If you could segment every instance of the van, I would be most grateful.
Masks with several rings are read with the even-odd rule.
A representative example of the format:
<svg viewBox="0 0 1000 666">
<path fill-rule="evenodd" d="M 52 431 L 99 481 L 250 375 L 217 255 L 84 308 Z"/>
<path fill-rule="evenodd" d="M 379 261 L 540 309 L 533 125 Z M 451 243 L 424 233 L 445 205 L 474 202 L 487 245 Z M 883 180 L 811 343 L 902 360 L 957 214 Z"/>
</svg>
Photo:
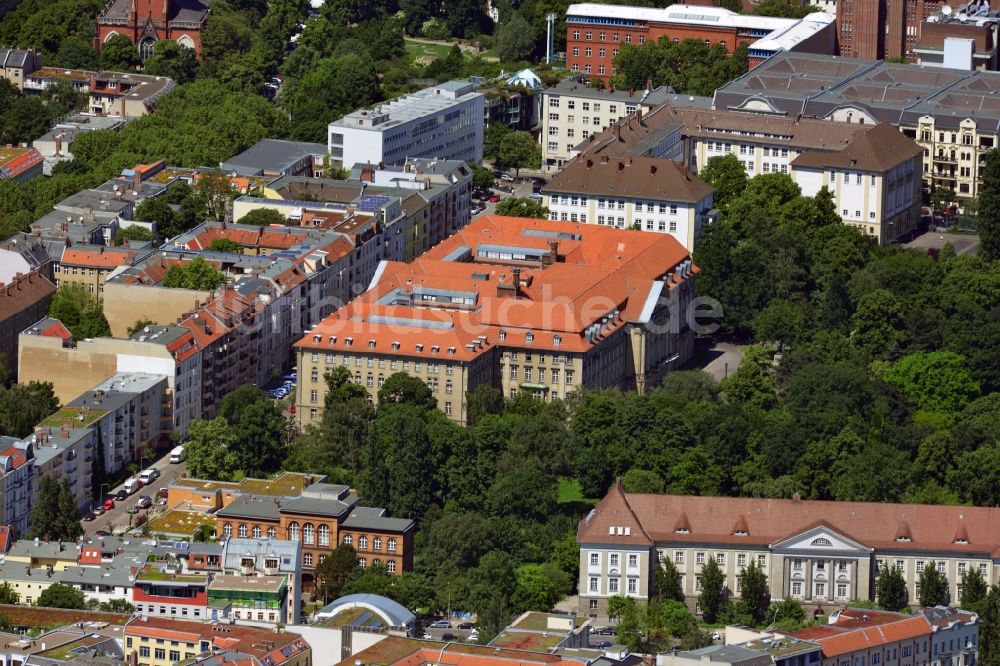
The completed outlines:
<svg viewBox="0 0 1000 666">
<path fill-rule="evenodd" d="M 144 485 L 148 485 L 153 482 L 156 478 L 156 474 L 154 470 L 151 469 L 147 469 L 142 471 L 139 475 L 139 479 Z"/>
<path fill-rule="evenodd" d="M 142 487 L 142 483 L 138 479 L 133 477 L 129 479 L 124 483 L 122 488 L 130 495 L 135 493 Z"/>
<path fill-rule="evenodd" d="M 170 463 L 174 463 L 174 464 L 183 462 L 186 458 L 185 450 L 183 446 L 177 446 L 171 451 L 170 456 Z"/>
</svg>

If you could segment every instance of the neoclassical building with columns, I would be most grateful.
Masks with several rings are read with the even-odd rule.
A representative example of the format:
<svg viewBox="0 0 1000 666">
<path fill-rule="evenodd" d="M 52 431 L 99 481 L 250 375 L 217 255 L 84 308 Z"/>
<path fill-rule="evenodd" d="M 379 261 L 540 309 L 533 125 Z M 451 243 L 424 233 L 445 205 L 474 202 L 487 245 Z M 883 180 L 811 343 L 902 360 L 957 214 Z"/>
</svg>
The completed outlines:
<svg viewBox="0 0 1000 666">
<path fill-rule="evenodd" d="M 690 608 L 697 610 L 701 569 L 711 557 L 724 572 L 729 594 L 739 597 L 739 573 L 753 560 L 763 567 L 769 579 L 771 600 L 794 598 L 809 610 L 826 612 L 853 599 L 875 599 L 875 582 L 881 567 L 894 566 L 903 572 L 911 602 L 916 604 L 918 575 L 931 563 L 947 576 L 952 604 L 959 602 L 961 575 L 972 568 L 980 571 L 989 585 L 1000 579 L 1000 508 L 772 499 L 633 494 L 625 492 L 618 482 L 579 525 L 577 538 L 580 548 L 579 609 L 584 615 L 606 615 L 608 598 L 619 594 L 645 600 L 655 593 L 654 573 L 664 559 L 673 562 L 682 575 L 682 586 Z"/>
</svg>

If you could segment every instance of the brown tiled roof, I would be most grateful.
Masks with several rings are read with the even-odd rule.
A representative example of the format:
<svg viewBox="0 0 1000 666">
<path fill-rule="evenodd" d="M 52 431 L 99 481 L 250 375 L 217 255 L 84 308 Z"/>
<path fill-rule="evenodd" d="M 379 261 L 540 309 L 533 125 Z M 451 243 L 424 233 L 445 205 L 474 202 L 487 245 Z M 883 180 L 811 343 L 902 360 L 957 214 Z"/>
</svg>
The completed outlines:
<svg viewBox="0 0 1000 666">
<path fill-rule="evenodd" d="M 868 650 L 889 644 L 930 635 L 932 630 L 929 621 L 923 615 L 912 617 L 891 613 L 853 609 L 842 613 L 836 622 L 823 626 L 791 633 L 796 638 L 813 641 L 822 646 L 824 658 L 833 658 L 858 651 Z"/>
<path fill-rule="evenodd" d="M 126 625 L 125 635 L 142 636 L 188 642 L 203 640 L 211 641 L 214 647 L 226 649 L 238 648 L 240 652 L 247 654 L 260 661 L 265 661 L 268 657 L 272 659 L 271 663 L 277 665 L 296 654 L 309 648 L 309 644 L 299 635 L 281 631 L 277 631 L 248 626 L 199 622 L 152 616 L 136 617 Z M 287 655 L 282 653 L 287 647 Z"/>
<path fill-rule="evenodd" d="M 888 123 L 880 123 L 856 135 L 847 146 L 837 152 L 812 150 L 804 152 L 794 159 L 791 163 L 793 167 L 846 169 L 866 171 L 884 171 L 922 153 L 922 147 Z"/>
<path fill-rule="evenodd" d="M 641 544 L 678 542 L 767 547 L 821 525 L 867 547 L 887 551 L 958 553 L 995 556 L 1000 554 L 1000 508 L 981 507 L 775 499 L 636 494 L 626 494 L 617 484 L 579 525 L 578 540 L 582 543 Z M 735 536 L 733 527 L 742 515 L 748 535 Z M 616 526 L 630 526 L 631 537 L 609 530 Z M 958 527 L 964 528 L 967 543 L 957 542 Z M 689 533 L 678 534 L 677 530 L 686 524 Z"/>
<path fill-rule="evenodd" d="M 590 157 L 581 155 L 567 164 L 541 191 L 544 193 L 584 194 L 590 196 L 622 196 L 638 198 L 696 203 L 701 201 L 712 193 L 714 189 L 673 161 L 655 158 L 629 156 L 611 159 L 607 156 Z"/>
<path fill-rule="evenodd" d="M 32 272 L 16 278 L 11 282 L 5 285 L 0 284 L 0 321 L 6 320 L 31 306 L 55 293 L 55 286 L 38 271 Z"/>
</svg>

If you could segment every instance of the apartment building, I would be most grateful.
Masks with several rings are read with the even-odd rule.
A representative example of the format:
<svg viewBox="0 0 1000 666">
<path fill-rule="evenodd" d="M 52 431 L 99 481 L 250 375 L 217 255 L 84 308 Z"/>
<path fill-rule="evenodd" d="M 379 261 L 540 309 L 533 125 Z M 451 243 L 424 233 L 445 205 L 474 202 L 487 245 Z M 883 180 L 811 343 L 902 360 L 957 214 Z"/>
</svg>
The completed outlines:
<svg viewBox="0 0 1000 666">
<path fill-rule="evenodd" d="M 14 380 L 28 381 L 18 375 L 18 337 L 21 331 L 46 316 L 56 287 L 39 271 L 33 271 L 26 274 L 17 273 L 5 284 L 0 281 L 0 361 Z"/>
<path fill-rule="evenodd" d="M 203 571 L 183 571 L 180 564 L 170 562 L 148 561 L 136 572 L 132 598 L 137 612 L 147 616 L 186 618 L 201 620 L 208 619 L 208 586 L 212 579 L 208 573 Z"/>
<path fill-rule="evenodd" d="M 385 262 L 370 289 L 310 330 L 297 344 L 299 379 L 296 398 L 298 418 L 303 425 L 321 419 L 323 375 L 335 366 L 345 366 L 374 402 L 386 378 L 399 371 L 425 380 L 446 416 L 465 423 L 467 394 L 483 383 L 500 388 L 506 396 L 525 390 L 544 400 L 562 399 L 578 386 L 646 390 L 654 386 L 665 371 L 682 366 L 691 353 L 691 334 L 684 314 L 694 294 L 694 268 L 685 249 L 669 235 L 647 234 L 587 224 L 484 216 L 409 264 Z"/>
<path fill-rule="evenodd" d="M 57 287 L 64 285 L 80 285 L 97 299 L 103 299 L 104 283 L 106 277 L 120 267 L 131 265 L 137 258 L 149 253 L 151 249 L 142 251 L 127 247 L 118 247 L 99 245 L 76 245 L 66 247 L 53 267 Z"/>
<path fill-rule="evenodd" d="M 666 146 L 679 145 L 689 170 L 697 174 L 713 157 L 736 155 L 749 177 L 771 173 L 787 173 L 809 197 L 825 186 L 830 191 L 844 223 L 851 224 L 884 243 L 904 241 L 919 223 L 921 198 L 920 175 L 921 146 L 886 123 L 868 124 L 726 110 L 721 111 L 665 104 L 651 111 L 626 118 L 578 148 L 588 158 L 615 156 L 635 159 L 664 152 Z"/>
<path fill-rule="evenodd" d="M 979 633 L 979 618 L 976 613 L 946 606 L 924 607 L 921 611 L 931 626 L 931 658 L 936 666 L 974 666 L 978 663 Z"/>
<path fill-rule="evenodd" d="M 839 666 L 844 663 L 876 663 L 885 666 L 929 666 L 935 663 L 930 648 L 931 627 L 926 617 L 863 609 L 847 609 L 832 613 L 827 624 L 789 633 L 791 637 L 816 643 L 822 648 L 822 666 Z"/>
<path fill-rule="evenodd" d="M 30 515 L 34 505 L 35 488 L 34 451 L 32 442 L 6 436 L 0 436 L 0 525 L 6 526 L 15 538 L 28 530 Z"/>
<path fill-rule="evenodd" d="M 285 176 L 323 177 L 328 157 L 328 147 L 324 144 L 274 139 L 263 139 L 243 152 L 221 163 L 219 167 L 222 171 L 240 176 L 255 176 L 273 178 Z"/>
<path fill-rule="evenodd" d="M 175 87 L 174 81 L 168 77 L 133 73 L 62 69 L 54 67 L 43 67 L 25 75 L 23 89 L 26 93 L 40 94 L 47 88 L 60 82 L 67 82 L 88 97 L 87 112 L 99 116 L 127 119 L 136 118 L 151 114 L 155 109 L 157 101 Z"/>
<path fill-rule="evenodd" d="M 783 53 L 716 91 L 715 106 L 719 108 L 841 121 L 869 125 L 885 122 L 893 125 L 923 148 L 922 178 L 925 195 L 938 186 L 953 190 L 959 203 L 977 197 L 986 152 L 999 145 L 1000 105 L 994 93 L 1000 89 L 1000 72 L 968 71 L 849 58 L 831 59 L 796 53 Z"/>
<path fill-rule="evenodd" d="M 315 568 L 340 542 L 352 545 L 358 553 L 360 566 L 380 563 L 385 565 L 390 573 L 398 574 L 412 569 L 414 524 L 412 520 L 393 518 L 385 515 L 385 509 L 359 506 L 358 499 L 347 487 L 327 484 L 315 484 L 303 490 L 298 497 L 259 496 L 246 494 L 236 497 L 215 513 L 216 533 L 221 537 L 282 539 L 301 544 L 301 573 L 302 589 L 311 590 L 315 588 Z"/>
<path fill-rule="evenodd" d="M 932 559 L 947 578 L 950 598 L 958 600 L 961 575 L 974 567 L 991 585 L 1000 575 L 992 554 L 1000 535 L 993 508 L 817 501 L 797 499 L 713 498 L 625 493 L 619 482 L 579 524 L 577 539 L 580 546 L 580 611 L 586 614 L 606 614 L 608 597 L 621 594 L 639 599 L 648 599 L 654 590 L 653 573 L 664 559 L 673 562 L 682 575 L 682 587 L 690 607 L 695 608 L 701 588 L 699 570 L 712 557 L 723 571 L 728 592 L 739 597 L 738 574 L 753 560 L 768 574 L 771 600 L 795 599 L 811 610 L 827 610 L 853 599 L 874 599 L 878 572 L 890 566 L 900 570 L 906 582 L 909 600 L 917 599 L 918 574 Z"/>
<path fill-rule="evenodd" d="M 41 57 L 34 49 L 30 50 L 11 48 L 0 48 L 0 76 L 8 81 L 20 90 L 23 89 L 24 77 L 42 66 Z"/>
<path fill-rule="evenodd" d="M 639 90 L 620 90 L 590 87 L 582 80 L 566 79 L 540 93 L 542 99 L 540 115 L 541 126 L 542 164 L 545 169 L 558 170 L 571 158 L 577 145 L 605 129 L 617 121 L 639 110 L 647 111 L 667 101 L 671 96 L 665 87 Z M 676 160 L 679 154 L 666 156 Z"/>
<path fill-rule="evenodd" d="M 553 220 L 577 222 L 671 234 L 687 251 L 692 252 L 703 226 L 710 223 L 716 217 L 712 205 L 714 188 L 689 173 L 683 165 L 670 160 L 645 157 L 634 158 L 629 156 L 613 160 L 606 155 L 591 157 L 580 155 L 565 166 L 540 192 Z"/>
<path fill-rule="evenodd" d="M 266 628 L 141 615 L 136 615 L 128 621 L 123 631 L 126 662 L 140 666 L 171 666 L 182 663 L 193 663 L 197 657 L 250 666 L 310 666 L 312 662 L 312 650 L 308 642 L 300 635 Z"/>
<path fill-rule="evenodd" d="M 582 72 L 606 81 L 618 73 L 614 61 L 622 44 L 640 44 L 666 39 L 676 42 L 695 39 L 711 46 L 719 46 L 732 55 L 739 46 L 748 45 L 751 69 L 775 53 L 793 51 L 833 55 L 837 54 L 835 16 L 821 12 L 812 13 L 801 19 L 792 19 L 741 14 L 720 7 L 677 4 L 663 9 L 653 8 L 583 3 L 569 5 L 566 14 L 566 62 L 569 69 Z"/>
<path fill-rule="evenodd" d="M 222 576 L 216 575 L 208 588 L 210 605 L 227 609 L 226 616 L 238 620 L 250 620 L 275 624 L 298 624 L 301 607 L 301 543 L 275 539 L 242 539 L 234 537 L 224 542 L 221 562 Z"/>
<path fill-rule="evenodd" d="M 19 183 L 25 183 L 34 178 L 43 174 L 43 157 L 36 149 L 12 146 L 0 147 L 0 180 L 12 180 Z"/>
<path fill-rule="evenodd" d="M 482 160 L 483 139 L 484 95 L 475 91 L 473 83 L 465 81 L 450 81 L 391 100 L 371 108 L 358 109 L 331 123 L 328 128 L 328 145 L 331 158 L 347 166 L 361 163 L 400 165 L 408 158 L 417 157 L 478 162 Z"/>
</svg>

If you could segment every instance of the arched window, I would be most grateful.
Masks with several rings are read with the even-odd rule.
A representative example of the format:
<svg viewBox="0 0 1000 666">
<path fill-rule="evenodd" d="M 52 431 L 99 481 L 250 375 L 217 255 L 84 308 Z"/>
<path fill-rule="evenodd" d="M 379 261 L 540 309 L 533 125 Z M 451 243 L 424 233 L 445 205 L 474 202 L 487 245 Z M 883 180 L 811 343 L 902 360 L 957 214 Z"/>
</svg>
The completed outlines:
<svg viewBox="0 0 1000 666">
<path fill-rule="evenodd" d="M 389 573 L 395 573 L 396 571 L 396 562 L 391 560 L 387 562 L 387 569 Z"/>
<path fill-rule="evenodd" d="M 373 549 L 376 550 L 381 550 L 382 542 L 381 537 L 374 537 L 373 542 Z"/>
<path fill-rule="evenodd" d="M 252 537 L 256 539 L 262 538 L 261 537 L 262 532 L 259 525 L 254 525 L 252 529 Z"/>
<path fill-rule="evenodd" d="M 241 538 L 246 538 L 247 536 L 247 528 L 246 524 L 240 524 L 238 530 L 238 536 Z"/>
<path fill-rule="evenodd" d="M 359 549 L 367 549 L 367 537 L 365 536 L 361 536 L 358 541 L 358 545 Z"/>
<path fill-rule="evenodd" d="M 267 537 L 270 539 L 275 539 L 277 535 L 276 529 L 273 527 L 269 527 L 267 531 Z"/>
<path fill-rule="evenodd" d="M 299 541 L 299 526 L 297 522 L 290 522 L 289 525 L 289 539 L 293 541 Z"/>
<path fill-rule="evenodd" d="M 345 535 L 343 539 L 343 543 L 346 545 L 352 545 L 353 539 L 354 538 L 350 535 Z"/>
<path fill-rule="evenodd" d="M 223 527 L 223 532 L 226 538 L 230 538 L 232 535 L 232 525 L 228 523 L 225 523 Z"/>
<path fill-rule="evenodd" d="M 155 45 L 155 39 L 151 36 L 147 36 L 140 41 L 139 50 L 142 61 L 152 57 Z"/>
<path fill-rule="evenodd" d="M 309 567 L 313 566 L 313 555 L 310 553 L 306 553 L 303 557 L 303 562 L 304 566 Z"/>
<path fill-rule="evenodd" d="M 388 551 L 391 552 L 395 552 L 397 543 L 396 539 L 392 538 L 388 539 Z"/>
<path fill-rule="evenodd" d="M 366 558 L 359 558 L 358 562 L 358 566 L 363 569 L 367 567 L 367 562 Z"/>
<path fill-rule="evenodd" d="M 313 545 L 315 542 L 315 529 L 312 523 L 306 523 L 303 527 L 303 542 L 308 545 Z"/>
<path fill-rule="evenodd" d="M 320 546 L 329 546 L 330 542 L 330 531 L 328 526 L 324 524 L 321 524 L 318 529 L 318 538 Z"/>
</svg>

